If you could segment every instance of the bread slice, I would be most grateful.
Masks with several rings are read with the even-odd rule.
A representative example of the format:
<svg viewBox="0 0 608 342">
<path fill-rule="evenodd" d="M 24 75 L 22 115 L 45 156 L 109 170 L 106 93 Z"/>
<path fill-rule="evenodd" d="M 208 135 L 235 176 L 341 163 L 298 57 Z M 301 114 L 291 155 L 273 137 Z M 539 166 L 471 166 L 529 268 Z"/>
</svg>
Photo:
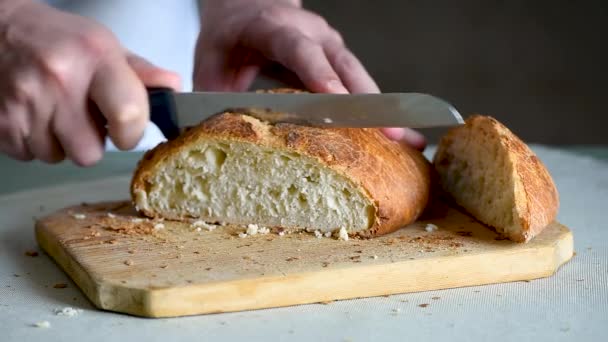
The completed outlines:
<svg viewBox="0 0 608 342">
<path fill-rule="evenodd" d="M 549 172 L 528 146 L 503 125 L 492 117 L 476 115 L 467 119 L 464 125 L 452 129 L 440 140 L 433 162 L 438 173 L 442 188 L 461 206 L 480 221 L 494 228 L 500 233 L 514 241 L 527 242 L 555 219 L 559 204 L 558 193 Z"/>
<path fill-rule="evenodd" d="M 240 110 L 215 115 L 171 141 L 162 144 L 146 153 L 136 169 L 131 186 L 132 199 L 139 211 L 148 216 L 179 220 L 194 219 L 243 225 L 252 224 L 296 230 L 318 230 L 325 233 L 338 231 L 343 227 L 349 234 L 367 237 L 391 232 L 414 221 L 422 212 L 428 200 L 430 164 L 420 152 L 388 139 L 378 129 L 348 129 L 322 128 L 282 123 L 272 124 L 256 119 L 254 110 Z"/>
</svg>

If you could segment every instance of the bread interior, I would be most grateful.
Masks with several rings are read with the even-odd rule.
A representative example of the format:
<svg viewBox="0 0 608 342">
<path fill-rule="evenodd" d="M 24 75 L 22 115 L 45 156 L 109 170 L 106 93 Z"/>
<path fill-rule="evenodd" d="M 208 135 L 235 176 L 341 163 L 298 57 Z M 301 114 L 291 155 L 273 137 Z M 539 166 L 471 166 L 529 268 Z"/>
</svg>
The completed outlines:
<svg viewBox="0 0 608 342">
<path fill-rule="evenodd" d="M 364 190 L 337 172 L 328 168 L 315 159 L 291 152 L 277 150 L 249 143 L 223 140 L 206 140 L 206 141 L 182 150 L 158 165 L 152 177 L 146 181 L 145 191 L 135 191 L 135 200 L 138 208 L 158 213 L 167 218 L 196 218 L 211 222 L 222 222 L 234 224 L 258 224 L 270 227 L 279 227 L 295 229 L 319 230 L 323 232 L 334 231 L 344 227 L 350 234 L 371 228 L 375 219 L 375 208 L 372 201 L 364 194 Z"/>
<path fill-rule="evenodd" d="M 457 203 L 481 221 L 493 227 L 500 233 L 506 236 L 518 237 L 522 235 L 521 228 L 517 219 L 517 212 L 515 204 L 516 179 L 513 175 L 513 166 L 506 148 L 502 146 L 499 134 L 473 134 L 473 128 L 466 127 L 457 131 L 436 155 L 435 165 L 439 172 L 443 186 L 451 195 Z"/>
</svg>

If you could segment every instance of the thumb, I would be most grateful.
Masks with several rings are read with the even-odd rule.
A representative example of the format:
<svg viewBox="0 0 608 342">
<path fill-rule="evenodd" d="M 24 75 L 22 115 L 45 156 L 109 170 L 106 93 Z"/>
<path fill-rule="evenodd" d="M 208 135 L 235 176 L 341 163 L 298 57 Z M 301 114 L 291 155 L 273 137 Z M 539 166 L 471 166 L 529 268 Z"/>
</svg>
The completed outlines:
<svg viewBox="0 0 608 342">
<path fill-rule="evenodd" d="M 143 58 L 130 52 L 127 56 L 127 62 L 145 86 L 150 87 L 166 87 L 177 91 L 181 89 L 181 81 L 180 77 L 177 73 L 164 69 L 160 68 Z"/>
</svg>

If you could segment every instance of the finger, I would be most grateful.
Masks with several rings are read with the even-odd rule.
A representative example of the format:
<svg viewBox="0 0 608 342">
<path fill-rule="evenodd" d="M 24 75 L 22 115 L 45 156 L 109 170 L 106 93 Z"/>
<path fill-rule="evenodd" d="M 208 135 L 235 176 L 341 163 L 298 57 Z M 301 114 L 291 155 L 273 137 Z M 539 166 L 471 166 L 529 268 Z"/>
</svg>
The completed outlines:
<svg viewBox="0 0 608 342">
<path fill-rule="evenodd" d="M 420 133 L 416 131 L 409 128 L 382 128 L 381 130 L 389 139 L 397 141 L 402 141 L 415 148 L 419 150 L 423 150 L 426 146 L 426 140 L 424 136 Z"/>
<path fill-rule="evenodd" d="M 349 93 L 341 81 L 328 60 L 321 45 L 301 33 L 295 28 L 283 26 L 275 26 L 268 22 L 260 22 L 254 21 L 252 25 L 243 32 L 242 42 L 246 47 L 256 48 L 267 58 L 283 65 L 296 74 L 307 88 L 314 92 Z"/>
<path fill-rule="evenodd" d="M 127 61 L 131 67 L 143 84 L 149 87 L 166 87 L 178 91 L 181 89 L 181 81 L 180 76 L 176 73 L 156 66 L 140 56 L 131 53 L 127 55 Z"/>
<path fill-rule="evenodd" d="M 0 109 L 0 151 L 15 159 L 23 161 L 28 161 L 34 158 L 33 154 L 30 152 L 25 141 L 25 137 L 27 133 L 25 118 L 27 118 L 27 111 L 25 106 L 19 105 L 15 102 L 10 102 L 6 101 Z"/>
<path fill-rule="evenodd" d="M 31 135 L 26 139 L 26 143 L 33 156 L 38 159 L 48 163 L 56 163 L 63 160 L 65 157 L 65 153 L 53 131 L 50 125 L 50 120 L 39 117 L 32 128 Z"/>
<path fill-rule="evenodd" d="M 100 113 L 94 111 L 90 111 L 85 101 L 79 105 L 75 106 L 70 104 L 65 104 L 53 115 L 52 128 L 67 157 L 79 166 L 89 166 L 93 165 L 103 157 L 105 131 L 103 127 L 103 121 Z"/>
<path fill-rule="evenodd" d="M 36 96 L 36 101 L 27 101 L 27 106 L 28 116 L 35 119 L 31 120 L 28 134 L 24 141 L 28 149 L 36 159 L 49 163 L 57 163 L 65 158 L 65 154 L 51 126 L 51 122 L 56 110 L 56 103 L 55 97 L 50 95 L 52 87 L 46 80 L 37 80 L 37 83 L 30 83 L 30 89 Z"/>
<path fill-rule="evenodd" d="M 342 44 L 333 40 L 324 42 L 325 53 L 332 66 L 348 90 L 352 93 L 379 93 L 380 91 L 377 85 L 357 57 Z"/>
<path fill-rule="evenodd" d="M 149 108 L 146 91 L 143 84 L 133 70 L 127 63 L 126 59 L 122 54 L 109 57 L 100 63 L 94 74 L 89 91 L 89 96 L 99 109 L 107 121 L 108 132 L 111 139 L 119 149 L 126 150 L 133 148 L 141 138 L 149 119 Z"/>
</svg>

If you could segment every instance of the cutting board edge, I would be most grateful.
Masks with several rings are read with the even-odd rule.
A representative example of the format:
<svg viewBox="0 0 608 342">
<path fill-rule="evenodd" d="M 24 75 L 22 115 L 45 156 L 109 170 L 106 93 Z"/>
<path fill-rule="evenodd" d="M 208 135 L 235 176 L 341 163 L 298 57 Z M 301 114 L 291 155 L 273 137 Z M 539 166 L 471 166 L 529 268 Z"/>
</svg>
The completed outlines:
<svg viewBox="0 0 608 342">
<path fill-rule="evenodd" d="M 147 289 L 129 288 L 122 286 L 117 286 L 109 282 L 86 271 L 84 267 L 71 255 L 66 248 L 62 248 L 63 244 L 61 241 L 51 234 L 45 234 L 45 229 L 41 219 L 35 223 L 35 236 L 38 244 L 51 258 L 68 276 L 97 308 L 125 313 L 133 314 L 138 316 L 147 317 L 136 313 L 145 312 L 143 300 L 146 296 Z M 120 300 L 115 303 L 112 299 L 111 293 L 122 293 L 121 298 L 131 298 L 127 301 Z"/>
<path fill-rule="evenodd" d="M 524 256 L 521 252 L 511 255 L 512 258 L 531 258 L 535 260 L 547 260 L 546 264 L 536 265 L 533 269 L 514 274 L 506 272 L 499 277 L 495 274 L 485 280 L 440 281 L 431 284 L 427 283 L 417 284 L 404 279 L 396 285 L 377 287 L 377 283 L 367 288 L 348 292 L 321 292 L 318 288 L 315 296 L 304 295 L 307 282 L 315 283 L 317 277 L 327 277 L 323 272 L 300 273 L 296 275 L 252 278 L 227 282 L 200 284 L 183 287 L 151 289 L 141 288 L 133 288 L 105 280 L 89 273 L 64 249 L 58 240 L 54 245 L 37 224 L 36 229 L 36 236 L 40 245 L 65 271 L 92 302 L 100 309 L 125 313 L 137 316 L 158 318 L 229 312 L 318 303 L 329 301 L 417 292 L 509 282 L 530 280 L 551 276 L 573 256 L 573 236 L 568 228 L 556 222 L 559 226 L 564 228 L 553 244 L 537 250 L 528 249 L 524 250 L 531 254 Z M 438 262 L 432 258 L 378 265 L 369 265 L 364 268 L 346 268 L 334 274 L 336 279 L 353 279 L 353 272 L 359 273 L 362 281 L 369 280 L 381 273 L 386 277 L 386 266 L 390 267 L 397 271 L 402 264 L 407 264 L 410 270 L 414 264 L 420 264 L 418 273 L 424 273 L 429 263 Z M 302 298 L 294 297 L 278 301 L 276 288 L 261 296 L 246 289 L 258 288 L 261 283 L 283 287 L 283 293 L 291 291 L 301 294 Z M 448 266 L 460 268 L 467 257 L 474 261 L 474 256 L 462 255 L 449 259 Z M 245 292 L 253 293 L 248 296 L 240 297 L 241 301 L 234 301 L 235 294 Z M 215 298 L 207 303 L 201 296 Z M 545 253 L 541 259 L 533 253 Z M 446 272 L 437 271 L 437 277 Z M 294 283 L 299 284 L 294 291 Z M 373 270 L 378 269 L 377 275 Z"/>
</svg>

